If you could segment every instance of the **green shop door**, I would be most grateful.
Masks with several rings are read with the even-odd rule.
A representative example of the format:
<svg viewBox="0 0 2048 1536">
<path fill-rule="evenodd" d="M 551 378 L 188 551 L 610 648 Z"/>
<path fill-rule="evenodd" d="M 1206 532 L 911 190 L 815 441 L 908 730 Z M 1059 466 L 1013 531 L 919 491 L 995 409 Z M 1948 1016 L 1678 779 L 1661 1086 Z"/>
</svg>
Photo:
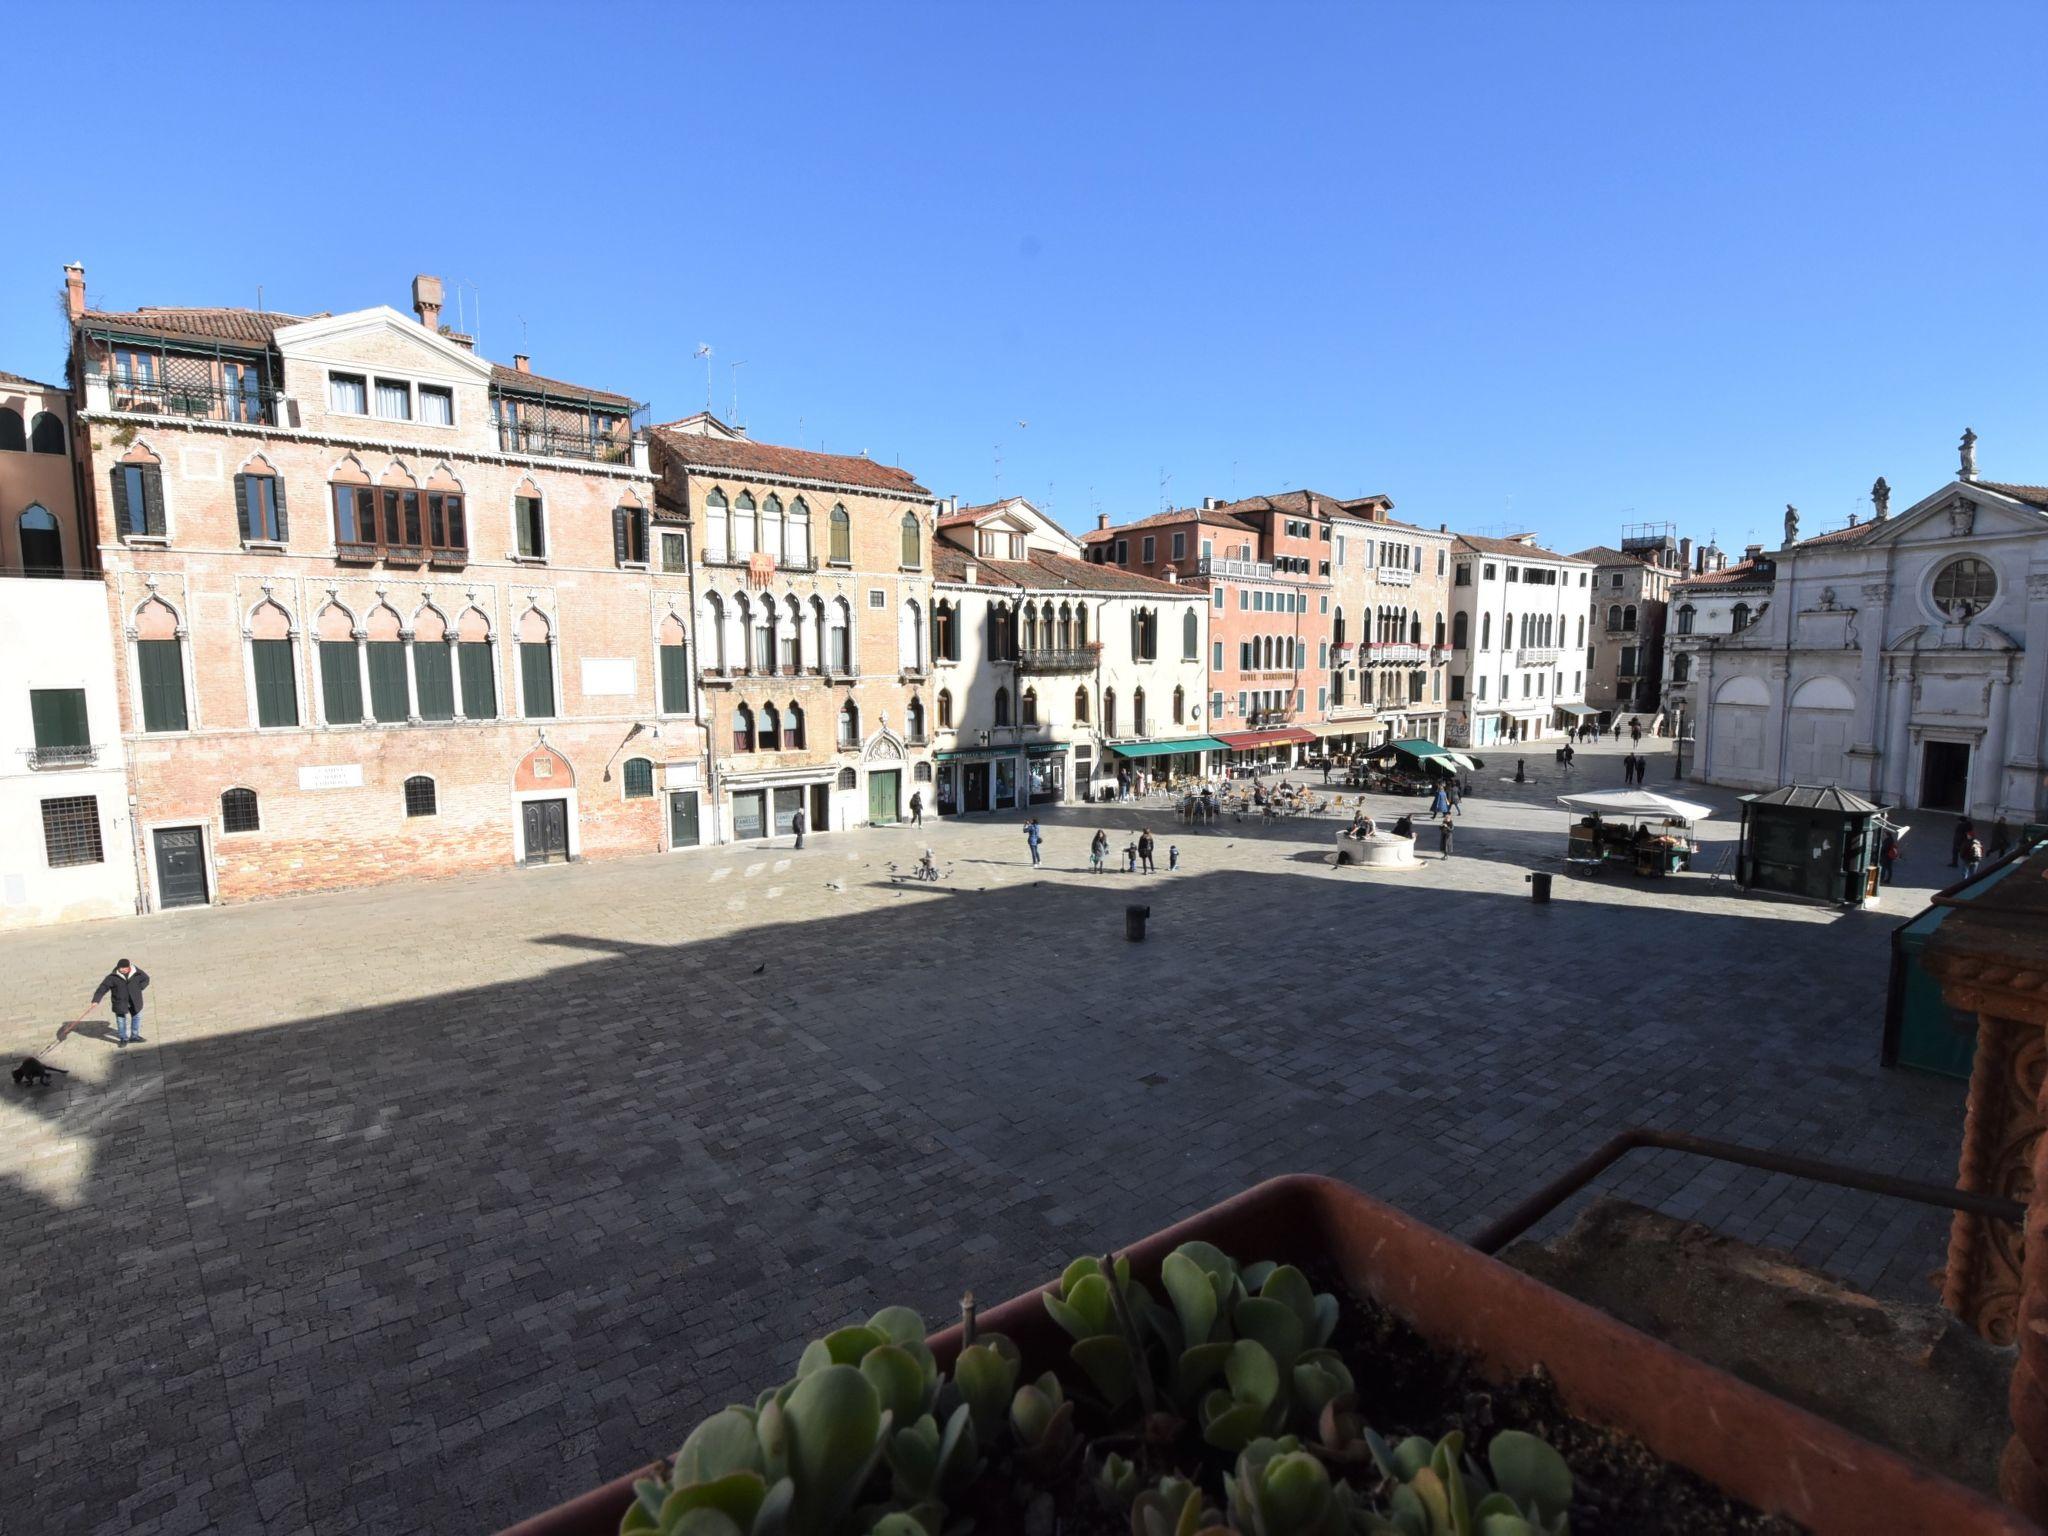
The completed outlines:
<svg viewBox="0 0 2048 1536">
<path fill-rule="evenodd" d="M 869 820 L 876 825 L 894 824 L 899 818 L 900 770 L 870 771 L 868 776 L 869 792 Z"/>
</svg>

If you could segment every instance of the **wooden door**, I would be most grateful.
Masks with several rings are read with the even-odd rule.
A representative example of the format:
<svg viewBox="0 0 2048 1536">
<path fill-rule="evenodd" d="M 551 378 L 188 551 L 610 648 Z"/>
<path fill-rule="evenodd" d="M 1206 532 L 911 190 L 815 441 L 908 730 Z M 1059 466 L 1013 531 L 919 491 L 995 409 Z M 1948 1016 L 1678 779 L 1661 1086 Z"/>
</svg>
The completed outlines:
<svg viewBox="0 0 2048 1536">
<path fill-rule="evenodd" d="M 195 827 L 157 829 L 153 834 L 157 864 L 160 906 L 166 908 L 208 904 L 209 894 L 202 829 Z"/>
<path fill-rule="evenodd" d="M 527 801 L 523 807 L 526 861 L 533 864 L 566 862 L 569 856 L 566 803 L 564 799 Z"/>
<path fill-rule="evenodd" d="M 899 817 L 900 770 L 875 771 L 871 770 L 868 777 L 870 822 L 875 825 L 893 824 Z"/>
</svg>

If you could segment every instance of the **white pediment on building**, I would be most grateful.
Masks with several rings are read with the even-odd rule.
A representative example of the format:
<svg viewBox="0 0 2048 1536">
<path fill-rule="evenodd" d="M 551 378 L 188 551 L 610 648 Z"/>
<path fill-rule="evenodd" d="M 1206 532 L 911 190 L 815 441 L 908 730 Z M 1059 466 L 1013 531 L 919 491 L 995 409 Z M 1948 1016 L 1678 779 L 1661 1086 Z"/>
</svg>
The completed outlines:
<svg viewBox="0 0 2048 1536">
<path fill-rule="evenodd" d="M 1009 498 L 986 509 L 972 524 L 975 529 L 1022 533 L 1031 547 L 1080 559 L 1081 549 L 1077 540 L 1023 496 Z"/>
<path fill-rule="evenodd" d="M 282 326 L 274 333 L 278 350 L 285 359 L 386 369 L 418 377 L 424 375 L 487 383 L 492 373 L 491 363 L 386 305 Z"/>
<path fill-rule="evenodd" d="M 1873 529 L 1865 541 L 1866 546 L 1941 543 L 2010 535 L 2048 532 L 2048 513 L 1982 484 L 1956 481 Z"/>
</svg>

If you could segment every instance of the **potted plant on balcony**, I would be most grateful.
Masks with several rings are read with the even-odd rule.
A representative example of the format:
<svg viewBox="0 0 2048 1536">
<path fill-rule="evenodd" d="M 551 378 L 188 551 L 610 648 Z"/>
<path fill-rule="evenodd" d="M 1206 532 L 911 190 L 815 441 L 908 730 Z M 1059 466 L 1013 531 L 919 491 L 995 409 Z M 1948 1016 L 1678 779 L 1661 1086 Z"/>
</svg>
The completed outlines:
<svg viewBox="0 0 2048 1536">
<path fill-rule="evenodd" d="M 894 1307 L 805 1347 L 790 1381 L 705 1419 L 669 1458 L 514 1528 L 507 1536 L 578 1536 L 643 1530 L 697 1536 L 936 1536 L 972 1525 L 979 1536 L 1046 1536 L 1079 1529 L 1149 1536 L 1521 1536 L 1652 1531 L 2011 1533 L 2032 1529 L 2011 1512 L 1642 1335 L 1345 1186 L 1300 1175 L 1271 1181 L 1142 1241 L 1117 1258 L 1080 1258 L 1054 1283 L 926 1338 L 914 1312 Z"/>
</svg>

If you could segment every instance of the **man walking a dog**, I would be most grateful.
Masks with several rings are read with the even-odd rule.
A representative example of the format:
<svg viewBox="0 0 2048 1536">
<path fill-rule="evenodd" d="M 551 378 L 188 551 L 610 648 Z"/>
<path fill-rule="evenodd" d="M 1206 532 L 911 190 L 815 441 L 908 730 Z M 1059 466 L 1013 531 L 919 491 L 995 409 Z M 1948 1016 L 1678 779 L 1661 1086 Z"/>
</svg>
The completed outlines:
<svg viewBox="0 0 2048 1536">
<path fill-rule="evenodd" d="M 140 1031 L 140 1020 L 143 1010 L 143 994 L 150 983 L 149 975 L 123 957 L 99 984 L 92 997 L 95 1006 L 103 996 L 109 997 L 117 1026 L 117 1046 L 125 1047 L 129 1043 L 145 1043 Z"/>
</svg>

